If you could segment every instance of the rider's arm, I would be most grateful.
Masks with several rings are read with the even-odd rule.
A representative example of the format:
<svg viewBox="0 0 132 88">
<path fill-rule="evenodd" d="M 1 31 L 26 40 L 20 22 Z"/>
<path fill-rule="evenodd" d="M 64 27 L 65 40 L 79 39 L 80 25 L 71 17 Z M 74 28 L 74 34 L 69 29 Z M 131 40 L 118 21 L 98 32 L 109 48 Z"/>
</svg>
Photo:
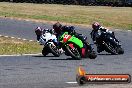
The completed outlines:
<svg viewBox="0 0 132 88">
<path fill-rule="evenodd" d="M 92 39 L 94 43 L 96 43 L 95 36 L 95 32 L 93 30 L 90 34 Z"/>
<path fill-rule="evenodd" d="M 106 29 L 106 28 L 101 26 L 99 29 L 100 30 L 104 32 L 108 32 L 109 30 L 110 29 Z"/>
<path fill-rule="evenodd" d="M 100 27 L 100 30 L 106 32 L 114 35 L 114 32 L 109 30 L 109 29 L 102 27 Z"/>
</svg>

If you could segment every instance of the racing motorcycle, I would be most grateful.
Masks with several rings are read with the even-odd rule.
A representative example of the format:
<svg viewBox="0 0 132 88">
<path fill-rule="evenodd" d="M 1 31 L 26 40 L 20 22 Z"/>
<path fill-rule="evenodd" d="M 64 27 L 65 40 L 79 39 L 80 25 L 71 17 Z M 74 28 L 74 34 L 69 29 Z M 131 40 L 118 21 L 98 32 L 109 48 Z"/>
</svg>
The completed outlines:
<svg viewBox="0 0 132 88">
<path fill-rule="evenodd" d="M 50 53 L 52 53 L 54 56 L 59 57 L 60 56 L 60 52 L 58 48 L 56 47 L 55 42 L 56 40 L 57 42 L 57 39 L 55 35 L 50 33 L 49 31 L 44 31 L 46 32 L 42 35 L 41 36 L 39 40 L 39 41 L 41 45 L 44 45 L 42 52 L 43 55 L 45 56 L 49 54 Z"/>
<path fill-rule="evenodd" d="M 59 41 L 61 44 L 62 49 L 64 50 L 66 55 L 73 57 L 72 58 L 80 60 L 81 58 L 85 58 L 89 57 L 91 59 L 95 59 L 97 56 L 95 52 L 94 50 L 93 52 L 93 49 L 90 44 L 89 47 L 86 47 L 84 43 L 79 39 L 74 36 L 76 35 L 71 35 L 67 33 L 69 32 L 65 32 L 59 37 Z"/>
<path fill-rule="evenodd" d="M 123 54 L 124 53 L 124 49 L 122 48 L 120 43 L 119 40 L 118 40 L 111 34 L 107 32 L 102 32 L 100 35 L 100 37 L 96 39 L 98 44 L 99 45 L 100 45 L 102 50 L 104 50 L 109 53 L 116 55 L 119 54 Z"/>
</svg>

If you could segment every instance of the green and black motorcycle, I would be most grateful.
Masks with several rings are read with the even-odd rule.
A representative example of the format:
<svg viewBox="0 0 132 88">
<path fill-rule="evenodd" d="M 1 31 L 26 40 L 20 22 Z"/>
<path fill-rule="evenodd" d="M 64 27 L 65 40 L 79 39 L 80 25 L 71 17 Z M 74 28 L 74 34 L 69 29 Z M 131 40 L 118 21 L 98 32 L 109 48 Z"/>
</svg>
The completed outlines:
<svg viewBox="0 0 132 88">
<path fill-rule="evenodd" d="M 65 54 L 72 57 L 72 58 L 80 60 L 82 58 L 87 58 L 94 59 L 98 56 L 97 55 L 95 51 L 93 51 L 93 49 L 89 43 L 89 46 L 86 46 L 81 40 L 76 37 L 74 36 L 76 35 L 71 35 L 67 33 L 69 32 L 65 32 L 59 37 L 59 41 L 61 44 L 60 48 L 61 46 L 65 52 Z"/>
</svg>

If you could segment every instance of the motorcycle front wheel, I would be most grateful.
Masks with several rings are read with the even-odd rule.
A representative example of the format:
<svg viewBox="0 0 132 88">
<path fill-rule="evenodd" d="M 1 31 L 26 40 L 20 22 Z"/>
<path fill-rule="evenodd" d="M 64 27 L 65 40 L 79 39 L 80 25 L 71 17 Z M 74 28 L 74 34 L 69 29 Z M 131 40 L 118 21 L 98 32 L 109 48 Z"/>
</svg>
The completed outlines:
<svg viewBox="0 0 132 88">
<path fill-rule="evenodd" d="M 105 43 L 107 42 L 102 43 L 105 45 L 106 49 L 105 50 L 110 53 L 114 55 L 117 55 L 118 54 L 117 49 L 118 48 L 116 48 L 111 44 L 110 43 L 110 42 Z"/>
<path fill-rule="evenodd" d="M 124 49 L 122 47 L 118 47 L 117 50 L 118 54 L 124 54 Z"/>
<path fill-rule="evenodd" d="M 54 45 L 52 44 L 48 44 L 48 48 L 49 50 L 54 56 L 59 57 L 60 55 L 59 49 Z"/>
<path fill-rule="evenodd" d="M 48 52 L 46 47 L 44 47 L 42 51 L 42 55 L 44 56 L 48 55 Z"/>
</svg>

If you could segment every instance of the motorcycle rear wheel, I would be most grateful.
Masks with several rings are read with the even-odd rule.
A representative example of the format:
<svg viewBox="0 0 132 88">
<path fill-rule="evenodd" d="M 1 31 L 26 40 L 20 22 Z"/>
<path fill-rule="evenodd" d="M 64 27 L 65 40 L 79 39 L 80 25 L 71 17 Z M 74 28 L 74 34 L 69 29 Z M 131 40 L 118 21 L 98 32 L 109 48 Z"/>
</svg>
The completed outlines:
<svg viewBox="0 0 132 88">
<path fill-rule="evenodd" d="M 71 47 L 67 45 L 65 48 L 65 52 L 66 52 L 73 58 L 79 60 L 81 60 L 81 56 L 77 48 L 75 46 L 74 49 L 70 48 Z"/>
</svg>

